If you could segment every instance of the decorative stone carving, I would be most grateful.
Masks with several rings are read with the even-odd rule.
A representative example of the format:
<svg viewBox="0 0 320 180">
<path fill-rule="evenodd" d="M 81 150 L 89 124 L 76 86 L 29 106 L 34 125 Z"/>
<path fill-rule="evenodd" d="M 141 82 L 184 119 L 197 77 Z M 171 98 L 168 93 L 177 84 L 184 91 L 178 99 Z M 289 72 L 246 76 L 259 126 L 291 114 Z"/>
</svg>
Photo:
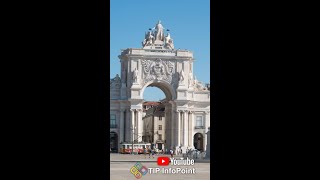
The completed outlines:
<svg viewBox="0 0 320 180">
<path fill-rule="evenodd" d="M 205 91 L 208 89 L 201 83 L 203 82 L 198 81 L 196 78 L 196 76 L 194 81 L 195 91 Z"/>
<path fill-rule="evenodd" d="M 113 89 L 115 88 L 118 89 L 121 87 L 121 80 L 118 74 L 116 74 L 116 77 L 110 80 L 110 88 Z"/>
<path fill-rule="evenodd" d="M 156 61 L 148 60 L 141 60 L 143 67 L 144 77 L 144 81 L 145 83 L 153 80 L 162 80 L 166 81 L 170 84 L 172 81 L 172 75 L 174 71 L 174 65 L 172 62 L 168 61 L 163 61 L 160 59 L 156 59 Z"/>
<path fill-rule="evenodd" d="M 173 39 L 171 39 L 170 34 L 169 32 L 165 38 L 165 47 L 169 49 L 174 49 Z"/>
</svg>

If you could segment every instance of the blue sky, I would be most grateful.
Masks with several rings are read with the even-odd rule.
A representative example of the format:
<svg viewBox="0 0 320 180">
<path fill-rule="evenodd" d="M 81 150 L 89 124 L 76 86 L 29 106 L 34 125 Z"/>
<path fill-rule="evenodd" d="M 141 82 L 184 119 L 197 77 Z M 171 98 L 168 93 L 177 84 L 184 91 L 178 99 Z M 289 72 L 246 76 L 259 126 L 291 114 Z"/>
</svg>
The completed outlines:
<svg viewBox="0 0 320 180">
<path fill-rule="evenodd" d="M 171 37 L 174 41 L 175 48 L 186 49 L 193 51 L 195 60 L 194 65 L 194 73 L 198 80 L 205 82 L 210 82 L 210 0 L 164 0 L 158 1 L 136 0 L 111 0 L 110 5 L 110 78 L 115 77 L 116 73 L 120 75 L 120 62 L 117 56 L 121 53 L 120 49 L 133 48 L 142 48 L 141 43 L 144 38 L 144 33 L 148 31 L 148 29 L 154 27 L 160 19 L 164 28 L 170 29 L 170 33 Z M 150 87 L 145 90 L 144 97 L 148 100 L 158 100 L 163 98 L 164 94 L 157 88 L 150 88 Z"/>
</svg>

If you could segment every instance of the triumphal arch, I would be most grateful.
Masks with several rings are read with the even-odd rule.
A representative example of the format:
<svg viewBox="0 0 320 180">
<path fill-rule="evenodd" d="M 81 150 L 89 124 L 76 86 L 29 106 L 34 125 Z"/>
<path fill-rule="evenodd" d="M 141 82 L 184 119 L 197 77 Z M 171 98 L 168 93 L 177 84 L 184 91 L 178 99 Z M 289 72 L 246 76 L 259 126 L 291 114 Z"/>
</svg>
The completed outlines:
<svg viewBox="0 0 320 180">
<path fill-rule="evenodd" d="M 119 56 L 121 67 L 121 74 L 110 80 L 110 115 L 111 128 L 110 131 L 113 139 L 110 143 L 118 148 L 121 143 L 129 143 L 133 141 L 142 142 L 143 127 L 142 112 L 143 94 L 146 87 L 154 86 L 160 88 L 164 93 L 166 97 L 164 102 L 166 106 L 165 111 L 165 148 L 197 148 L 196 145 L 205 150 L 207 144 L 206 133 L 210 125 L 210 85 L 205 85 L 196 78 L 193 72 L 194 60 L 192 51 L 175 49 L 173 40 L 169 33 L 165 33 L 165 29 L 160 21 L 146 33 L 141 48 L 132 48 L 124 49 Z"/>
</svg>

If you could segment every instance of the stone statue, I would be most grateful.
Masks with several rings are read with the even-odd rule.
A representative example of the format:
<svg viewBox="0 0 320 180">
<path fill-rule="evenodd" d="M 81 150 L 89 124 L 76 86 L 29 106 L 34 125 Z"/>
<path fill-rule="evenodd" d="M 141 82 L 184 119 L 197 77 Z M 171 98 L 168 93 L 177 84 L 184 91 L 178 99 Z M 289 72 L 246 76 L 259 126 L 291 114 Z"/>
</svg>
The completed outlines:
<svg viewBox="0 0 320 180">
<path fill-rule="evenodd" d="M 207 88 L 203 86 L 202 82 L 201 82 L 196 79 L 196 78 L 195 76 L 194 85 L 197 91 L 207 90 Z"/>
<path fill-rule="evenodd" d="M 154 42 L 154 37 L 151 31 L 149 31 L 149 32 L 145 34 L 145 38 L 143 42 L 142 41 L 142 45 L 143 47 L 152 45 Z"/>
<path fill-rule="evenodd" d="M 196 79 L 196 75 L 194 78 L 194 85 L 197 85 L 198 84 L 198 80 Z"/>
<path fill-rule="evenodd" d="M 138 73 L 139 73 L 136 67 L 135 70 L 133 72 L 133 78 L 134 82 L 138 82 Z"/>
<path fill-rule="evenodd" d="M 193 75 L 191 71 L 189 74 L 189 86 L 190 88 L 193 84 Z"/>
<path fill-rule="evenodd" d="M 121 80 L 118 74 L 116 74 L 116 77 L 114 79 L 115 82 L 119 83 Z"/>
<path fill-rule="evenodd" d="M 165 47 L 170 49 L 174 49 L 173 39 L 171 39 L 170 34 L 169 32 L 165 38 L 165 44 L 166 42 Z"/>
<path fill-rule="evenodd" d="M 155 29 L 156 30 L 155 35 L 155 40 L 158 40 L 163 41 L 164 39 L 164 27 L 162 25 L 160 20 L 159 20 L 155 27 L 152 29 Z"/>
<path fill-rule="evenodd" d="M 181 72 L 179 74 L 179 82 L 183 82 L 184 80 L 184 74 L 183 76 L 184 73 L 182 69 Z"/>
</svg>

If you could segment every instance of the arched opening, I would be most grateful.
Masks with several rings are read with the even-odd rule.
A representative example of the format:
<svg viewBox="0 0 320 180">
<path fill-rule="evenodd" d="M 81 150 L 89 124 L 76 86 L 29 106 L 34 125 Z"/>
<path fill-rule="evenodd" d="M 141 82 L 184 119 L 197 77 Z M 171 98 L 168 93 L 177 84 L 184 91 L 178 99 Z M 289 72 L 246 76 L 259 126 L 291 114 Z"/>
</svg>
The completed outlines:
<svg viewBox="0 0 320 180">
<path fill-rule="evenodd" d="M 196 133 L 194 136 L 194 145 L 195 149 L 199 150 L 200 151 L 204 151 L 204 145 L 203 140 L 204 142 L 204 136 L 200 133 Z"/>
<path fill-rule="evenodd" d="M 142 91 L 141 96 L 142 94 L 141 98 L 144 98 L 145 91 L 147 88 L 154 87 L 157 89 L 160 89 L 162 92 L 165 96 L 165 99 L 168 101 L 174 100 L 176 97 L 175 91 L 174 90 L 172 86 L 173 85 L 171 85 L 165 81 L 160 80 L 158 81 L 151 81 L 145 84 L 143 88 L 141 89 Z"/>
<path fill-rule="evenodd" d="M 166 96 L 162 90 L 160 88 L 156 87 L 147 87 L 144 92 L 143 95 L 143 99 L 146 101 L 153 101 L 158 102 L 166 98 Z"/>
<path fill-rule="evenodd" d="M 146 143 L 151 143 L 151 148 L 155 148 L 162 152 L 168 151 L 170 147 L 169 143 L 171 143 L 171 129 L 172 125 L 171 121 L 172 113 L 172 102 L 170 101 L 175 96 L 172 92 L 172 87 L 168 84 L 161 82 L 155 82 L 147 84 L 142 91 L 142 96 L 144 100 L 143 103 L 143 113 L 142 117 L 143 125 L 143 130 L 142 141 Z"/>
<path fill-rule="evenodd" d="M 110 132 L 110 148 L 111 152 L 118 152 L 118 137 L 117 133 L 113 132 Z"/>
</svg>

